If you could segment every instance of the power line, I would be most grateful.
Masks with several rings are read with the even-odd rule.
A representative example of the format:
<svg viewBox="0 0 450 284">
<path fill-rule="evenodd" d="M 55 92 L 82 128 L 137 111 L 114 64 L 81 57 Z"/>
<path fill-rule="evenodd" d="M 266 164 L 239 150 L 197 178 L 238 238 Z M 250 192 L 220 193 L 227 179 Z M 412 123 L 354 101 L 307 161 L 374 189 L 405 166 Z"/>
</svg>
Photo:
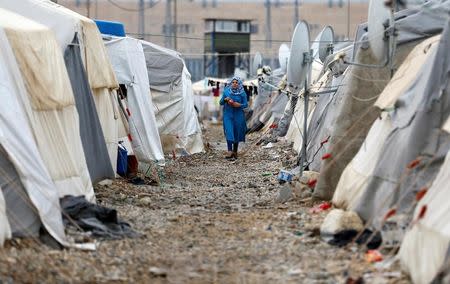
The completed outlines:
<svg viewBox="0 0 450 284">
<path fill-rule="evenodd" d="M 171 35 L 157 34 L 147 33 L 143 34 L 137 33 L 129 33 L 127 34 L 134 35 L 152 36 L 167 37 L 175 37 L 179 39 L 202 40 L 203 41 L 206 39 L 202 37 L 198 37 L 178 36 Z M 278 40 L 271 40 L 271 42 L 277 42 L 282 43 L 291 42 L 291 39 L 282 40 L 280 39 Z M 251 42 L 265 42 L 269 40 L 261 39 L 250 39 Z M 247 41 L 246 39 L 227 39 L 227 41 L 232 41 L 236 42 Z M 335 43 L 352 42 L 354 42 L 351 40 L 342 40 L 338 41 L 334 41 Z M 318 42 L 320 43 L 321 41 L 310 41 L 311 43 Z M 329 41 L 322 41 L 324 42 L 329 43 Z"/>
<path fill-rule="evenodd" d="M 116 3 L 115 1 L 111 0 L 107 0 L 109 3 L 116 7 L 125 11 L 132 12 L 141 12 L 141 11 L 149 9 L 153 7 L 156 3 L 151 2 L 150 6 L 142 8 L 135 9 L 131 8 L 129 8 L 122 6 L 121 5 Z"/>
</svg>

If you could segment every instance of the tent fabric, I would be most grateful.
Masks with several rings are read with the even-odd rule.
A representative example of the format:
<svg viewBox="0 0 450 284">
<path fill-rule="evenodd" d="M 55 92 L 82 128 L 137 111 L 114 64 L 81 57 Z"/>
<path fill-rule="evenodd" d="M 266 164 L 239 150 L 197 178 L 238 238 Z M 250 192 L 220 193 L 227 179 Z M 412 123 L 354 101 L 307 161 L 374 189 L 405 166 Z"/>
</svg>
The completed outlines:
<svg viewBox="0 0 450 284">
<path fill-rule="evenodd" d="M 417 78 L 417 75 L 422 67 L 429 59 L 430 49 L 434 47 L 435 48 L 441 37 L 441 35 L 437 35 L 425 40 L 414 48 L 396 72 L 394 76 L 375 102 L 375 105 L 382 110 L 393 108 L 399 96 L 403 94 L 409 86 L 411 82 Z"/>
<path fill-rule="evenodd" d="M 375 169 L 380 154 L 381 154 L 383 143 L 386 139 L 392 127 L 392 123 L 389 115 L 385 112 L 383 112 L 380 117 L 373 124 L 367 135 L 367 137 L 358 152 L 342 173 L 332 199 L 333 203 L 336 207 L 351 210 L 354 208 L 362 193 L 362 189 L 366 186 L 369 178 Z"/>
<path fill-rule="evenodd" d="M 368 110 L 373 102 L 368 99 L 376 97 L 386 85 L 389 73 L 387 68 L 372 70 L 358 66 L 350 66 L 350 76 L 356 78 L 349 82 L 344 79 L 344 85 L 349 85 L 345 88 L 347 93 L 343 102 L 345 106 L 337 117 L 339 122 L 334 129 L 330 142 L 330 151 L 332 155 L 339 155 L 338 160 L 334 156 L 323 163 L 321 174 L 313 194 L 314 198 L 325 199 L 331 199 L 340 176 L 345 167 L 357 152 L 363 141 L 370 126 L 377 116 L 376 110 Z M 411 49 L 415 42 L 439 33 L 444 26 L 450 6 L 450 2 L 430 1 L 419 8 L 400 12 L 396 14 L 396 29 L 398 30 L 396 60 L 397 67 L 402 62 L 405 56 Z M 378 64 L 366 43 L 360 46 L 356 52 L 356 62 L 372 64 Z M 357 77 L 378 81 L 370 81 L 358 79 Z M 352 97 L 360 98 L 358 100 Z"/>
<path fill-rule="evenodd" d="M 200 141 L 194 143 L 192 139 L 198 140 L 200 136 L 201 131 L 195 111 L 191 80 L 190 75 L 178 53 L 141 40 L 144 49 L 149 77 L 151 93 L 152 99 L 156 109 L 155 114 L 158 128 L 163 148 L 165 153 L 180 149 L 190 154 L 199 151 Z M 181 69 L 175 68 L 169 68 L 162 64 L 166 64 L 168 60 L 175 60 L 173 64 L 177 63 L 179 58 L 183 64 Z M 164 81 L 152 79 L 153 73 L 163 73 L 157 76 L 166 77 L 164 89 L 160 83 Z M 186 148 L 187 145 L 198 145 L 190 150 Z M 174 59 L 161 60 L 157 60 L 157 57 L 163 58 L 170 57 Z M 176 72 L 180 73 L 176 76 Z"/>
<path fill-rule="evenodd" d="M 355 209 L 363 220 L 370 220 L 369 224 L 376 228 L 380 226 L 382 215 L 394 205 L 399 211 L 408 209 L 412 206 L 415 193 L 432 182 L 441 166 L 450 146 L 450 135 L 440 129 L 450 114 L 450 99 L 448 95 L 449 86 L 448 77 L 450 70 L 450 57 L 448 53 L 450 46 L 450 29 L 446 29 L 443 33 L 436 52 L 433 52 L 428 63 L 423 66 L 419 74 L 418 78 L 398 100 L 396 104 L 398 106 L 391 114 L 393 126 L 383 146 L 376 168 Z M 408 167 L 412 161 L 417 160 L 421 162 L 415 167 Z"/>
<path fill-rule="evenodd" d="M 100 121 L 109 148 L 111 164 L 114 166 L 117 158 L 117 130 L 119 126 L 118 117 L 114 111 L 111 111 L 111 103 L 113 104 L 113 108 L 117 109 L 117 103 L 115 99 L 113 90 L 119 87 L 107 55 L 101 36 L 95 23 L 91 20 L 49 0 L 24 0 L 20 1 L 0 0 L 0 8 L 4 8 L 24 16 L 49 28 L 54 32 L 59 45 L 63 52 L 72 41 L 77 34 L 79 42 L 84 65 L 94 97 Z M 106 96 L 105 98 L 96 96 Z"/>
<path fill-rule="evenodd" d="M 172 50 L 147 42 L 142 41 L 144 51 L 148 70 L 149 83 L 152 89 L 167 93 L 170 92 L 174 85 L 181 81 L 181 78 L 184 66 L 184 61 L 178 53 Z"/>
<path fill-rule="evenodd" d="M 59 204 L 59 193 L 45 165 L 34 139 L 32 130 L 29 125 L 27 115 L 22 106 L 21 99 L 27 96 L 26 89 L 11 47 L 4 31 L 0 28 L 0 82 L 0 92 L 3 96 L 0 106 L 0 142 L 2 149 L 2 160 L 8 158 L 9 164 L 6 170 L 10 171 L 14 170 L 20 179 L 20 183 L 33 206 L 39 215 L 40 220 L 51 235 L 63 245 L 67 245 Z M 37 222 L 31 214 L 28 219 L 22 219 L 16 211 L 22 209 L 15 204 L 5 203 L 5 198 L 0 190 L 0 246 L 5 238 L 11 238 L 11 228 L 5 219 L 6 205 L 11 206 L 13 214 L 18 216 L 20 222 L 32 225 Z M 3 15 L 4 10 L 0 10 L 0 14 Z"/>
<path fill-rule="evenodd" d="M 340 179 L 333 197 L 333 202 L 335 206 L 346 209 L 353 209 L 360 196 L 362 189 L 366 186 L 370 176 L 373 174 L 384 143 L 388 136 L 392 128 L 391 118 L 389 112 L 382 112 L 379 119 L 374 122 L 364 142 L 358 152 L 342 173 Z M 412 85 L 417 78 L 419 72 L 434 53 L 440 38 L 439 35 L 426 40 L 419 44 L 412 50 L 378 98 L 375 104 L 379 108 L 388 110 L 393 108 L 397 99 Z"/>
<path fill-rule="evenodd" d="M 76 32 L 78 34 L 83 56 L 84 55 L 83 59 L 87 72 L 91 88 L 117 88 L 118 86 L 111 65 L 110 65 L 102 39 L 95 22 L 81 15 L 51 1 L 47 0 L 24 0 L 20 1 L 0 0 L 0 7 L 10 10 L 44 25 L 51 29 L 55 34 L 62 51 L 65 51 L 66 47 L 71 44 Z"/>
<path fill-rule="evenodd" d="M 95 105 L 93 97 L 83 65 L 77 38 L 76 36 L 73 43 L 67 47 L 64 55 L 66 67 L 71 83 L 75 99 L 76 107 L 79 114 L 80 131 L 80 135 L 89 172 L 92 182 L 95 183 L 107 178 L 114 178 L 115 174 L 110 161 L 105 140 Z"/>
<path fill-rule="evenodd" d="M 303 143 L 304 116 L 304 98 L 299 97 L 298 101 L 296 105 L 296 109 L 294 112 L 290 127 L 287 133 L 286 138 L 288 141 L 293 142 L 293 149 L 300 154 Z M 307 125 L 309 125 L 316 106 L 317 98 L 315 97 L 309 97 L 308 108 Z"/>
<path fill-rule="evenodd" d="M 450 239 L 450 224 L 449 220 L 450 214 L 450 205 L 448 201 L 448 186 L 450 182 L 450 152 L 448 152 L 444 162 L 431 186 L 428 191 L 416 207 L 414 214 L 415 222 L 410 230 L 406 234 L 400 248 L 399 255 L 400 262 L 404 270 L 406 270 L 411 277 L 414 283 L 429 283 L 435 278 L 441 267 L 445 265 L 444 261 L 449 259 Z M 420 212 L 426 205 L 427 211 L 423 218 L 418 218 Z M 448 266 L 446 273 L 448 275 Z"/>
<path fill-rule="evenodd" d="M 113 169 L 116 169 L 117 163 L 117 156 L 119 136 L 119 125 L 123 124 L 121 120 L 119 115 L 118 104 L 116 100 L 117 96 L 116 90 L 110 90 L 106 88 L 99 88 L 93 90 L 93 96 L 97 111 L 98 116 L 101 124 L 108 152 Z"/>
<path fill-rule="evenodd" d="M 341 102 L 345 92 L 338 91 L 330 93 L 319 95 L 314 111 L 308 124 L 309 133 L 308 134 L 308 143 L 307 152 L 308 169 L 319 172 L 323 161 L 321 157 L 328 152 L 329 143 L 327 142 L 331 136 L 332 131 L 336 122 L 336 116 L 340 111 L 343 106 Z M 342 59 L 342 57 L 351 57 L 353 53 L 353 46 L 348 46 L 337 51 L 334 55 L 327 58 L 324 69 L 322 70 L 323 74 L 317 85 L 322 91 L 334 88 L 341 88 L 342 82 L 348 66 Z"/>
<path fill-rule="evenodd" d="M 6 240 L 11 238 L 12 236 L 11 228 L 10 227 L 6 213 L 6 203 L 1 190 L 0 191 L 0 247 L 2 247 L 5 241 Z"/>
<path fill-rule="evenodd" d="M 368 68 L 354 65 L 350 65 L 347 69 L 342 82 L 343 87 L 339 88 L 336 95 L 342 99 L 339 102 L 340 108 L 335 117 L 336 118 L 334 127 L 330 135 L 328 152 L 332 155 L 329 159 L 323 161 L 318 182 L 313 193 L 314 198 L 330 200 L 334 193 L 335 188 L 344 169 L 358 151 L 367 134 L 370 127 L 378 116 L 378 112 L 373 104 L 388 82 L 390 72 L 388 67 L 380 68 Z M 370 48 L 360 48 L 357 52 L 355 61 L 365 64 L 377 64 L 377 60 L 374 57 Z M 408 43 L 397 47 L 394 63 L 394 68 L 400 65 L 416 43 Z"/>
<path fill-rule="evenodd" d="M 69 84 L 67 76 L 54 76 L 55 73 L 62 74 L 66 74 L 64 63 L 61 57 L 41 56 L 43 48 L 48 54 L 60 52 L 59 48 L 50 31 L 32 21 L 13 13 L 4 11 L 0 23 L 6 31 L 10 44 L 16 47 L 14 50 L 16 59 L 21 69 L 31 101 L 33 110 L 44 111 L 55 109 L 60 109 L 74 104 L 74 100 L 70 92 L 65 92 L 65 88 Z"/>
<path fill-rule="evenodd" d="M 186 66 L 184 66 L 182 76 L 182 80 L 184 99 L 184 119 L 185 123 L 184 125 L 185 133 L 183 139 L 183 148 L 190 154 L 200 153 L 204 151 L 204 147 L 202 137 L 201 127 L 195 110 L 194 101 L 194 95 L 193 91 L 192 86 L 191 76 Z"/>
<path fill-rule="evenodd" d="M 6 213 L 8 218 L 11 231 L 13 236 L 18 237 L 38 237 L 41 224 L 40 217 L 36 214 L 36 210 L 32 204 L 29 197 L 26 192 L 17 172 L 11 161 L 9 160 L 8 155 L 2 146 L 0 146 L 0 187 L 5 200 L 6 208 Z"/>
<path fill-rule="evenodd" d="M 150 163 L 164 160 L 164 156 L 158 131 L 156 121 L 152 99 L 150 95 L 150 88 L 148 79 L 146 63 L 142 45 L 139 40 L 127 37 L 123 38 L 113 37 L 105 41 L 108 53 L 119 83 L 127 86 L 127 99 L 126 99 L 131 116 L 129 118 L 129 125 L 132 138 L 131 142 L 133 150 L 139 161 Z"/>
<path fill-rule="evenodd" d="M 297 102 L 298 102 L 298 96 L 295 96 L 291 95 L 288 101 L 281 117 L 278 123 L 278 127 L 273 131 L 273 135 L 276 137 L 282 137 L 286 136 L 287 133 L 295 111 Z"/>
<path fill-rule="evenodd" d="M 36 23 L 32 29 L 26 31 L 23 24 L 32 25 L 31 21 L 5 10 L 1 10 L 0 26 L 4 27 L 5 35 L 12 38 L 10 42 L 15 58 L 19 58 L 18 65 L 22 75 L 30 71 L 30 65 L 37 61 L 29 62 L 22 56 L 24 50 L 32 50 L 39 61 L 40 67 L 38 71 L 35 67 L 32 72 L 40 72 L 40 70 L 57 70 L 61 71 L 53 74 L 53 81 L 64 86 L 59 90 L 65 94 L 48 93 L 49 101 L 59 102 L 59 107 L 53 104 L 54 109 L 44 110 L 35 108 L 32 97 L 34 95 L 40 95 L 33 92 L 31 78 L 39 77 L 35 73 L 23 77 L 27 92 L 20 92 L 20 101 L 26 112 L 40 153 L 50 174 L 58 189 L 61 196 L 68 194 L 84 195 L 91 201 L 95 200 L 94 194 L 81 142 L 79 129 L 78 116 L 67 72 L 65 68 L 62 54 L 60 50 L 52 48 L 56 42 L 52 31 L 41 25 Z M 31 34 L 35 34 L 39 34 L 39 40 L 30 43 Z M 70 97 L 61 102 L 59 98 Z M 65 105 L 69 100 L 71 104 Z M 36 39 L 36 35 L 31 36 Z"/>
<path fill-rule="evenodd" d="M 445 123 L 443 127 L 443 130 L 449 133 L 450 133 L 450 116 Z"/>
</svg>

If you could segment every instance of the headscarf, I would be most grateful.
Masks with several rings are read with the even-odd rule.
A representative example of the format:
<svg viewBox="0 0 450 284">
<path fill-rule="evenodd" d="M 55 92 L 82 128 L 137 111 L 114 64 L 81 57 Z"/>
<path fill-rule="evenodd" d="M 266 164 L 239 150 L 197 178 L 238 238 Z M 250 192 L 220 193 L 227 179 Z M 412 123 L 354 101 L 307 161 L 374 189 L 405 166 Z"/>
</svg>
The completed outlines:
<svg viewBox="0 0 450 284">
<path fill-rule="evenodd" d="M 243 83 L 241 79 L 239 77 L 235 76 L 227 83 L 227 86 L 232 94 L 237 95 L 242 94 L 240 93 L 244 92 Z M 235 80 L 238 82 L 238 87 L 235 89 L 232 88 L 232 81 Z"/>
</svg>

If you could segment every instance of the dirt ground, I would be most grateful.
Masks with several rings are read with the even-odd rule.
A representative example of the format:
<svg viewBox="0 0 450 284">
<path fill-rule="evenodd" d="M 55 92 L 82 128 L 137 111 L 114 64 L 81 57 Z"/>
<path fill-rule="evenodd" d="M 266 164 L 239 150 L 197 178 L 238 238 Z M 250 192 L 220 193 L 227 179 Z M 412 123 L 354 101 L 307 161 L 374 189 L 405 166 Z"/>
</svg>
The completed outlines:
<svg viewBox="0 0 450 284">
<path fill-rule="evenodd" d="M 329 245 L 320 239 L 319 228 L 326 212 L 314 214 L 309 212 L 313 201 L 292 200 L 282 204 L 275 202 L 280 188 L 276 176 L 282 165 L 294 161 L 296 155 L 285 142 L 275 143 L 275 147 L 267 149 L 254 145 L 259 134 L 252 134 L 248 139 L 244 153 L 237 161 L 230 162 L 223 158 L 224 142 L 221 125 L 206 125 L 204 133 L 206 142 L 209 146 L 205 153 L 169 160 L 162 174 L 160 186 L 136 186 L 119 179 L 109 186 L 95 186 L 96 194 L 99 204 L 117 209 L 121 218 L 143 235 L 139 238 L 116 240 L 98 241 L 97 251 L 84 251 L 73 249 L 56 250 L 30 239 L 16 239 L 7 242 L 4 248 L 0 250 L 0 283 L 93 283 L 307 283 L 360 283 L 350 279 L 373 283 L 410 283 L 396 263 L 388 267 L 378 264 L 372 264 L 365 261 L 365 248 L 356 245 L 340 248 Z"/>
</svg>

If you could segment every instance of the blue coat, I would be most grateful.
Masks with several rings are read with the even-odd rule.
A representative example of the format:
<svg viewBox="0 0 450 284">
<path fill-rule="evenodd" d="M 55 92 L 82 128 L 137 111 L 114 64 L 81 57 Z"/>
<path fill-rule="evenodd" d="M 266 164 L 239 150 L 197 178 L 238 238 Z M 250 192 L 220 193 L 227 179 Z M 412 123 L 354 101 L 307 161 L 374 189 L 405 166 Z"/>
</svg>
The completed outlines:
<svg viewBox="0 0 450 284">
<path fill-rule="evenodd" d="M 246 93 L 243 91 L 238 94 L 233 94 L 229 88 L 225 88 L 219 104 L 224 106 L 223 111 L 223 125 L 225 137 L 227 141 L 238 142 L 245 142 L 245 136 L 247 129 L 246 123 L 245 116 L 243 109 L 248 106 Z M 237 108 L 230 106 L 223 100 L 228 97 L 232 99 L 232 100 L 241 104 L 241 106 Z"/>
</svg>

